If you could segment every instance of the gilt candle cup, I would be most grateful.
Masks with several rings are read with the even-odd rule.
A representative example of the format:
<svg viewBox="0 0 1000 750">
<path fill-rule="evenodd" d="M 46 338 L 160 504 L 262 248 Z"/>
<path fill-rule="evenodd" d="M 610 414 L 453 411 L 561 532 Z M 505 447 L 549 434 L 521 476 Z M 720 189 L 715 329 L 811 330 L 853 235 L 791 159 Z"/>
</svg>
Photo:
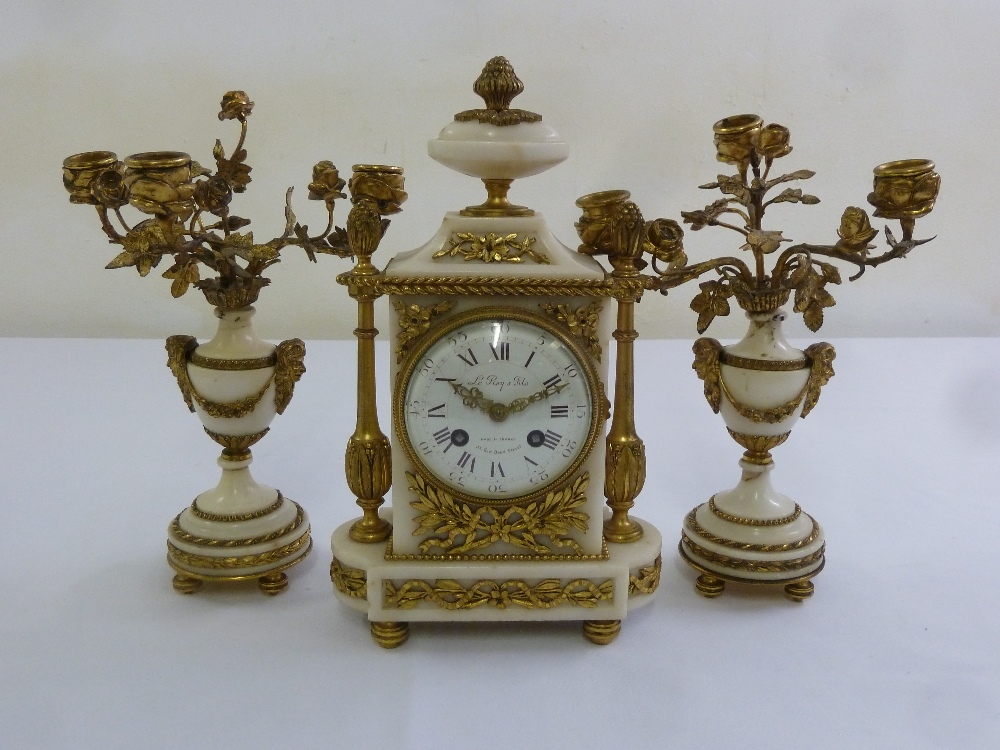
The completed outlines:
<svg viewBox="0 0 1000 750">
<path fill-rule="evenodd" d="M 196 188 L 192 182 L 192 159 L 187 153 L 170 151 L 158 151 L 135 154 L 125 158 L 125 183 L 130 190 L 129 203 L 144 213 L 162 216 L 176 216 L 182 221 L 192 214 L 195 208 L 194 193 Z"/>
<path fill-rule="evenodd" d="M 933 209 L 940 186 L 940 175 L 934 171 L 935 166 L 934 162 L 926 159 L 906 159 L 882 164 L 874 168 L 873 192 L 868 195 L 867 201 L 876 208 L 874 215 L 881 218 L 896 219 L 914 219 L 927 214 Z"/>
<path fill-rule="evenodd" d="M 376 201 L 379 215 L 391 215 L 401 211 L 401 204 L 408 198 L 404 188 L 403 168 L 394 166 L 358 164 L 353 166 L 353 174 L 348 186 L 354 202 L 364 199 Z"/>
<path fill-rule="evenodd" d="M 743 170 L 749 162 L 753 151 L 758 142 L 763 122 L 759 116 L 751 114 L 741 114 L 724 118 L 713 125 L 714 137 L 718 161 L 741 166 Z"/>
<path fill-rule="evenodd" d="M 90 191 L 91 184 L 97 176 L 118 164 L 118 157 L 114 152 L 106 151 L 93 151 L 75 154 L 66 158 L 63 162 L 63 174 L 64 186 L 70 195 L 70 202 L 78 204 L 94 204 L 98 202 L 92 195 Z"/>
<path fill-rule="evenodd" d="M 610 219 L 615 213 L 631 196 L 628 190 L 608 190 L 585 195 L 577 199 L 575 203 L 583 211 L 575 226 L 582 243 L 578 248 L 579 252 L 589 255 L 606 255 L 610 253 L 612 245 L 609 231 Z"/>
</svg>

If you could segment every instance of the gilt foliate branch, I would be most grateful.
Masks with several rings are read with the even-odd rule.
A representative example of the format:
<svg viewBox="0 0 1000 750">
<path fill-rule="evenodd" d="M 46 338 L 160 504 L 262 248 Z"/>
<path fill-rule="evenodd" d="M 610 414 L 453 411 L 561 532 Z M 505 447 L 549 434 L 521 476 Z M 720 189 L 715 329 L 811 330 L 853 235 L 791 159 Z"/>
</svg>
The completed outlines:
<svg viewBox="0 0 1000 750">
<path fill-rule="evenodd" d="M 244 91 L 230 91 L 222 98 L 218 119 L 239 121 L 240 136 L 230 156 L 219 139 L 212 149 L 215 173 L 180 152 L 149 152 L 130 156 L 122 163 L 112 152 L 90 152 L 71 156 L 64 161 L 64 184 L 72 202 L 95 204 L 104 231 L 112 242 L 124 248 L 106 267 L 111 268 L 133 267 L 144 277 L 168 254 L 174 261 L 162 275 L 171 281 L 171 294 L 179 298 L 193 285 L 205 293 L 213 304 L 224 307 L 252 305 L 260 288 L 269 284 L 262 271 L 280 261 L 280 251 L 287 246 L 300 246 L 312 262 L 319 253 L 346 257 L 352 254 L 345 229 L 333 226 L 334 201 L 346 197 L 342 190 L 345 185 L 332 162 L 323 161 L 314 166 L 309 198 L 325 202 L 328 222 L 319 235 L 311 236 L 307 226 L 299 223 L 291 207 L 291 187 L 286 194 L 284 234 L 265 243 L 254 243 L 252 232 L 241 232 L 251 221 L 231 213 L 230 204 L 235 193 L 243 193 L 251 181 L 246 148 L 247 122 L 254 105 Z M 386 201 L 378 202 L 386 196 L 374 196 L 379 214 L 395 212 L 404 198 L 401 169 Z M 121 215 L 120 208 L 128 204 L 151 217 L 130 228 Z M 367 176 L 368 193 L 383 185 L 380 175 Z M 123 235 L 111 222 L 109 211 L 113 211 L 125 230 Z M 200 264 L 219 275 L 214 278 L 202 278 Z M 218 220 L 205 221 L 210 214 Z"/>
</svg>

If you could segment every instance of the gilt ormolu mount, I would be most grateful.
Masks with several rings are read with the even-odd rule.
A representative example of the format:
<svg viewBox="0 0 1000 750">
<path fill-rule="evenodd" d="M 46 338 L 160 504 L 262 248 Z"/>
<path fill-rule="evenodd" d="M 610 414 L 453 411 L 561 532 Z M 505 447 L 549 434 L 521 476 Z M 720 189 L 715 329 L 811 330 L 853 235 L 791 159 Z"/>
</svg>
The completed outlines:
<svg viewBox="0 0 1000 750">
<path fill-rule="evenodd" d="M 460 112 L 428 146 L 433 159 L 485 182 L 487 201 L 447 214 L 432 240 L 378 268 L 372 261 L 392 215 L 406 198 L 401 167 L 358 164 L 348 186 L 353 204 L 344 229 L 334 226 L 334 204 L 346 184 L 330 161 L 315 165 L 309 191 L 328 208 L 327 228 L 315 236 L 293 214 L 288 190 L 283 235 L 259 245 L 229 205 L 250 181 L 244 144 L 252 103 L 242 91 L 226 94 L 219 117 L 241 122 L 241 138 L 229 157 L 217 142 L 214 173 L 179 152 L 146 152 L 119 161 L 111 151 L 77 154 L 64 161 L 64 179 L 72 202 L 95 205 L 105 234 L 124 249 L 108 264 L 148 274 L 167 254 L 174 297 L 196 286 L 216 308 L 220 331 L 201 347 L 191 336 L 168 339 L 169 363 L 187 403 L 222 447 L 223 480 L 175 518 L 167 534 L 175 588 L 191 593 L 205 580 L 257 579 L 265 593 L 277 593 L 288 583 L 282 570 L 302 559 L 311 547 L 308 521 L 302 508 L 249 477 L 250 447 L 266 433 L 271 419 L 286 407 L 303 368 L 304 345 L 296 338 L 275 347 L 254 337 L 249 322 L 267 270 L 287 247 L 357 259 L 338 279 L 358 305 L 357 427 L 346 448 L 346 480 L 363 514 L 334 532 L 331 574 L 339 599 L 368 616 L 375 641 L 388 648 L 406 641 L 410 622 L 425 620 L 576 620 L 593 643 L 610 643 L 627 613 L 651 601 L 660 576 L 660 535 L 652 525 L 629 514 L 645 483 L 645 449 L 634 424 L 634 306 L 647 290 L 662 292 L 710 274 L 691 303 L 700 334 L 735 301 L 751 321 L 746 338 L 730 347 L 705 337 L 695 343 L 695 365 L 708 401 L 743 449 L 741 482 L 692 510 L 684 520 L 679 554 L 700 572 L 696 589 L 707 596 L 722 594 L 727 581 L 781 585 L 794 601 L 806 599 L 824 562 L 825 539 L 816 521 L 770 485 L 771 451 L 787 439 L 795 420 L 810 413 L 832 373 L 833 347 L 821 342 L 801 351 L 787 344 L 781 331 L 789 302 L 811 331 L 819 330 L 844 265 L 855 270 L 851 280 L 927 241 L 914 239 L 915 220 L 932 210 L 941 182 L 930 160 L 910 159 L 877 166 L 870 201 L 877 217 L 900 221 L 899 238 L 886 226 L 887 251 L 873 253 L 876 232 L 865 209 L 847 207 L 831 244 L 794 243 L 763 222 L 778 203 L 814 205 L 819 199 L 792 185 L 815 175 L 804 169 L 772 176 L 773 166 L 791 152 L 789 129 L 750 115 L 729 116 L 713 126 L 718 159 L 736 169 L 701 187 L 722 192 L 720 200 L 680 216 L 692 231 L 718 226 L 741 235 L 737 254 L 690 264 L 680 224 L 667 218 L 647 221 L 623 189 L 580 197 L 579 250 L 561 245 L 536 211 L 507 200 L 513 181 L 546 170 L 567 158 L 567 145 L 539 114 L 509 106 L 524 87 L 505 58 L 493 58 L 474 85 L 486 107 Z M 395 355 L 388 381 L 393 397 L 391 437 L 382 432 L 376 410 L 374 304 L 389 296 Z M 609 339 L 616 339 L 614 409 L 607 401 Z M 130 226 L 120 211 L 129 203 L 149 218 Z M 382 507 L 391 487 L 394 507 Z"/>
</svg>

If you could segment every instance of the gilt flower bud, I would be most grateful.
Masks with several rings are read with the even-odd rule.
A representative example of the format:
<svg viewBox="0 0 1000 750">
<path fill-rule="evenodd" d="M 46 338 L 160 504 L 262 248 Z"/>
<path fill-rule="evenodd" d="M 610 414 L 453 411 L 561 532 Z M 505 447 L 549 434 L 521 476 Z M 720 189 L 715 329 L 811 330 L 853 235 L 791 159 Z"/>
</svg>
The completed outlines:
<svg viewBox="0 0 1000 750">
<path fill-rule="evenodd" d="M 757 151 L 760 156 L 769 159 L 781 158 L 791 152 L 792 148 L 789 143 L 790 133 L 787 127 L 772 123 L 761 129 L 758 139 Z"/>
<path fill-rule="evenodd" d="M 313 168 L 312 182 L 308 185 L 310 200 L 322 200 L 328 203 L 332 203 L 336 200 L 346 197 L 342 191 L 346 183 L 339 175 L 337 167 L 330 161 L 325 160 L 316 164 Z"/>
<path fill-rule="evenodd" d="M 847 252 L 856 253 L 866 250 L 870 241 L 877 235 L 877 231 L 871 225 L 867 212 L 858 207 L 851 206 L 844 210 L 838 232 L 841 239 L 836 245 L 837 248 Z"/>
<path fill-rule="evenodd" d="M 129 189 L 124 180 L 125 167 L 121 162 L 117 162 L 97 176 L 90 184 L 90 193 L 96 203 L 112 209 L 120 208 L 129 202 Z"/>
<path fill-rule="evenodd" d="M 249 98 L 245 91 L 230 91 L 225 94 L 220 105 L 220 111 L 218 115 L 219 120 L 237 119 L 242 122 L 250 115 L 254 104 Z"/>
</svg>

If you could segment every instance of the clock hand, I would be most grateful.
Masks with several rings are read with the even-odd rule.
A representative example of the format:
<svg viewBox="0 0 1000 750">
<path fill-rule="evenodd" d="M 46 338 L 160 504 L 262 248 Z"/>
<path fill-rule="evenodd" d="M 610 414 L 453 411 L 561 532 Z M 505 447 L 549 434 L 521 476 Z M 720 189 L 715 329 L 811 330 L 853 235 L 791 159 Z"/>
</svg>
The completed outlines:
<svg viewBox="0 0 1000 750">
<path fill-rule="evenodd" d="M 493 401 L 485 397 L 481 391 L 476 387 L 470 388 L 453 381 L 450 383 L 456 394 L 460 396 L 464 405 L 474 409 L 478 408 L 487 413 L 493 421 L 501 422 L 505 420 L 508 415 L 509 411 L 508 407 L 504 405 Z"/>
<path fill-rule="evenodd" d="M 462 397 L 463 405 L 473 408 L 480 408 L 487 412 L 493 402 L 486 398 L 478 388 L 470 388 L 453 381 L 449 383 L 453 388 L 456 394 Z"/>
<path fill-rule="evenodd" d="M 527 397 L 519 398 L 512 401 L 507 407 L 508 411 L 512 413 L 522 411 L 528 407 L 531 403 L 549 398 L 550 396 L 558 394 L 563 389 L 569 386 L 568 382 L 560 385 L 549 386 L 542 390 Z"/>
<path fill-rule="evenodd" d="M 456 394 L 462 397 L 463 405 L 485 411 L 493 421 L 502 422 L 512 413 L 523 411 L 532 403 L 545 399 L 557 394 L 569 385 L 568 383 L 546 387 L 542 390 L 529 396 L 515 399 L 508 405 L 492 401 L 484 396 L 478 388 L 469 388 L 451 380 L 451 385 Z"/>
</svg>

